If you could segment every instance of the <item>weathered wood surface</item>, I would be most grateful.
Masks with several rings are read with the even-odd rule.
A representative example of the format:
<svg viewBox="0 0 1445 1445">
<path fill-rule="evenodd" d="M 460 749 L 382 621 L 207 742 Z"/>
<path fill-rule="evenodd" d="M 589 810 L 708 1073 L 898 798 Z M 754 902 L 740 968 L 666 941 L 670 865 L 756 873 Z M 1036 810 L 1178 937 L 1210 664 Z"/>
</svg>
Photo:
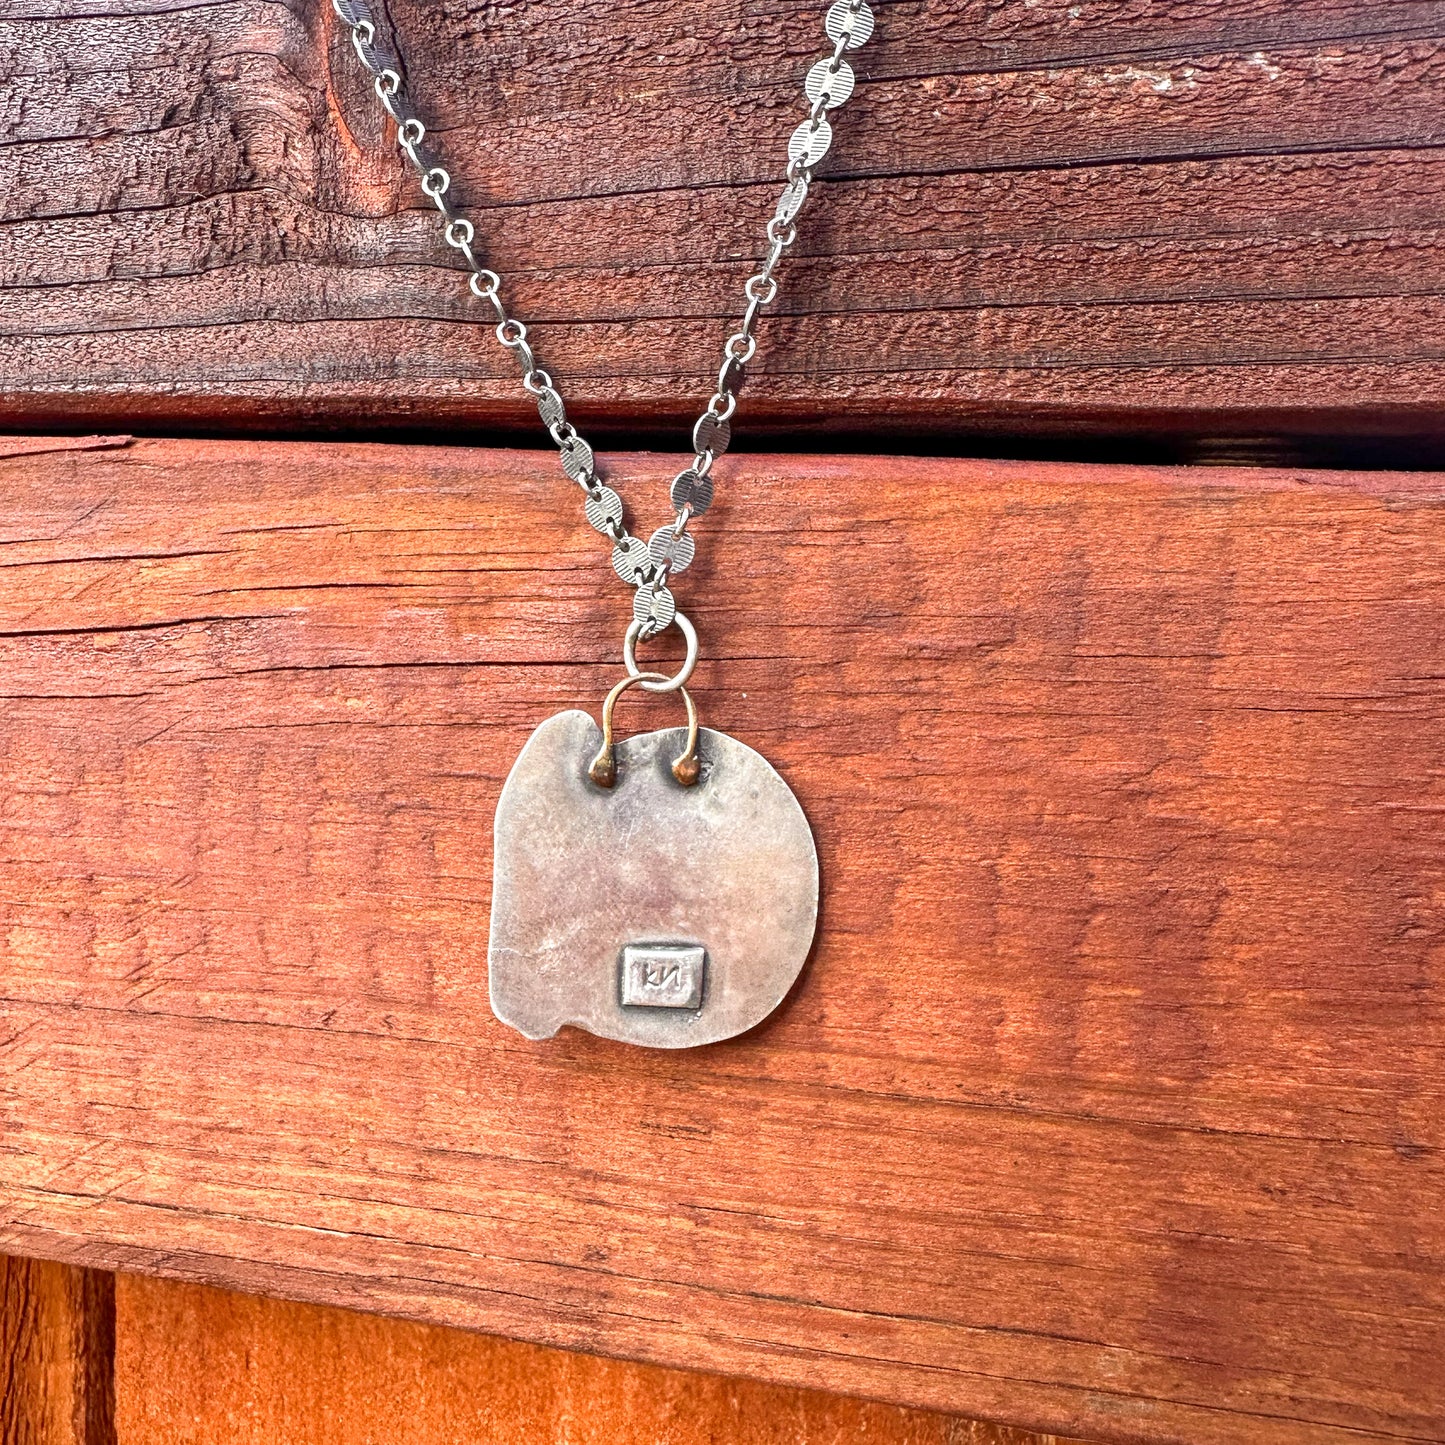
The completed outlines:
<svg viewBox="0 0 1445 1445">
<path fill-rule="evenodd" d="M 459 1441 L 535 1445 L 972 1445 L 1072 1445 L 1060 1438 L 839 1396 L 572 1353 L 406 1321 L 125 1274 L 117 1277 L 116 1393 L 118 1445 L 456 1445 Z"/>
<path fill-rule="evenodd" d="M 490 1020 L 484 980 L 492 805 L 528 730 L 557 708 L 596 705 L 613 678 L 627 602 L 547 454 L 334 445 L 108 442 L 11 444 L 0 474 L 3 1034 L 0 1245 L 670 1364 L 846 1392 L 1100 1439 L 1289 1444 L 1445 1437 L 1442 1116 L 1442 643 L 1445 639 L 1445 479 L 1435 476 L 1214 472 L 823 458 L 729 458 L 698 561 L 679 587 L 708 648 L 697 682 L 704 718 L 766 751 L 810 811 L 823 865 L 822 941 L 789 1004 L 749 1037 L 681 1057 L 640 1052 L 571 1033 L 533 1045 Z M 658 503 L 668 462 L 632 455 L 612 462 L 627 497 Z M 667 701 L 631 705 L 628 727 L 673 721 Z"/>
<path fill-rule="evenodd" d="M 5 1445 L 182 1445 L 451 1445 L 457 1441 L 514 1441 L 540 1445 L 811 1445 L 867 1439 L 875 1445 L 1080 1445 L 1059 1438 L 875 1402 L 563 1351 L 385 1317 L 251 1296 L 187 1283 L 0 1255 L 0 1441 Z"/>
<path fill-rule="evenodd" d="M 115 1445 L 112 1372 L 115 1313 L 114 1280 L 109 1273 L 64 1264 L 0 1256 L 0 1441 L 5 1445 Z"/>
<path fill-rule="evenodd" d="M 837 146 L 747 391 L 747 433 L 947 431 L 1233 435 L 1372 432 L 1445 436 L 1445 308 L 1438 198 L 1445 193 L 1445 5 L 1438 0 L 1156 0 L 968 5 L 961 0 L 885 0 L 858 94 L 839 121 Z M 1 402 L 9 423 L 133 427 L 528 426 L 536 416 L 436 235 L 432 209 L 402 172 L 371 95 L 325 0 L 223 0 L 203 5 L 10 0 L 0 31 Z M 819 46 L 821 1 L 549 0 L 492 10 L 427 0 L 388 0 L 416 94 L 542 356 L 587 421 L 617 428 L 681 424 L 705 399 L 773 198 L 804 70 Z"/>
</svg>

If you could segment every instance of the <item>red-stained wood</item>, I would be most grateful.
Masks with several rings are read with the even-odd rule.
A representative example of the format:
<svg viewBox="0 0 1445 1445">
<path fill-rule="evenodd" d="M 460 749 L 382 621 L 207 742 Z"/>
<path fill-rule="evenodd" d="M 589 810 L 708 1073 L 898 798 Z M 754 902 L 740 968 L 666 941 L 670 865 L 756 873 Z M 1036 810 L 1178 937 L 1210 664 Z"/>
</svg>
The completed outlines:
<svg viewBox="0 0 1445 1445">
<path fill-rule="evenodd" d="M 401 1320 L 257 1297 L 190 1284 L 0 1255 L 0 1442 L 9 1445 L 368 1445 L 378 1442 L 436 1445 L 461 1440 L 526 1441 L 530 1445 L 817 1445 L 865 1439 L 877 1445 L 1081 1445 L 1001 1426 L 850 1398 L 561 1351 Z"/>
<path fill-rule="evenodd" d="M 115 1445 L 113 1367 L 115 1304 L 113 1276 L 105 1272 L 57 1263 L 0 1255 L 0 1441 L 5 1445 Z"/>
<path fill-rule="evenodd" d="M 955 0 L 882 0 L 876 41 L 857 57 L 864 83 L 837 120 L 837 141 L 748 386 L 741 435 L 836 436 L 1007 433 L 1217 437 L 1320 434 L 1445 436 L 1439 195 L 1445 194 L 1445 5 L 1438 0 L 1037 0 L 978 6 Z M 203 428 L 536 427 L 536 414 L 436 234 L 433 209 L 405 175 L 352 50 L 325 0 L 224 0 L 200 6 L 38 0 L 0 28 L 0 281 L 5 287 L 0 398 L 10 425 Z M 482 247 L 581 421 L 610 429 L 681 427 L 707 396 L 775 195 L 806 67 L 821 45 L 821 0 L 544 0 L 492 10 L 428 0 L 390 0 L 385 8 L 461 197 L 478 213 Z"/>
<path fill-rule="evenodd" d="M 792 999 L 749 1037 L 698 1052 L 654 1055 L 572 1033 L 530 1044 L 489 1017 L 485 966 L 491 808 L 518 747 L 551 711 L 596 704 L 614 677 L 627 601 L 550 455 L 443 448 L 100 441 L 14 444 L 0 468 L 3 1050 L 0 1054 L 0 1244 L 181 1278 L 1108 1440 L 1306 1444 L 1445 1435 L 1445 1226 L 1442 1222 L 1442 643 L 1445 633 L 1445 478 L 1425 475 L 1162 470 L 884 459 L 729 458 L 680 595 L 706 643 L 696 685 L 705 720 L 763 749 L 798 791 L 818 835 L 824 891 L 821 942 Z M 660 510 L 669 462 L 637 454 L 608 460 L 645 533 Z M 676 721 L 667 701 L 636 701 L 627 726 Z"/>
<path fill-rule="evenodd" d="M 516 1442 L 520 1445 L 881 1445 L 1080 1445 L 1049 1436 L 845 1397 L 597 1357 L 331 1308 L 260 1298 L 165 1280 L 123 1274 L 117 1278 L 118 1345 L 116 1363 L 118 1445 L 454 1445 L 458 1442 Z"/>
</svg>

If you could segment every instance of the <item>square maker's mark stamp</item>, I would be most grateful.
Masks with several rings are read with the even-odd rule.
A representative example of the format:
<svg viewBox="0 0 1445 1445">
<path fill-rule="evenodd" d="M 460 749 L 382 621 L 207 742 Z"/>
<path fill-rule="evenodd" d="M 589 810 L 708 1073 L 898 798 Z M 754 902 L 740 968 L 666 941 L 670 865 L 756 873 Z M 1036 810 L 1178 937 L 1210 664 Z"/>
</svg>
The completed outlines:
<svg viewBox="0 0 1445 1445">
<path fill-rule="evenodd" d="M 706 954 L 703 947 L 697 945 L 631 944 L 624 947 L 621 965 L 621 1002 L 628 1006 L 679 1009 L 696 1009 L 701 1007 Z"/>
</svg>

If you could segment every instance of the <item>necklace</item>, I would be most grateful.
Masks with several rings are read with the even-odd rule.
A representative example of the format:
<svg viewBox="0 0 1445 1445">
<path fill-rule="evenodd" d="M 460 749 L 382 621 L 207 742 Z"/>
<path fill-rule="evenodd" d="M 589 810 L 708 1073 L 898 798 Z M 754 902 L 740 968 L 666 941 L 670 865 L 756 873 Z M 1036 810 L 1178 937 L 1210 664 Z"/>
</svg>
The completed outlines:
<svg viewBox="0 0 1445 1445">
<path fill-rule="evenodd" d="M 600 729 L 588 713 L 572 709 L 543 721 L 511 768 L 496 809 L 494 881 L 488 963 L 490 999 L 496 1017 L 533 1039 L 547 1038 L 568 1023 L 613 1040 L 673 1049 L 719 1041 L 756 1025 L 776 1008 L 794 984 L 812 945 L 819 901 L 816 850 L 801 804 L 760 753 L 724 733 L 701 727 L 687 684 L 698 661 L 698 635 L 668 585 L 696 556 L 690 525 L 713 501 L 712 465 L 728 448 L 737 396 L 757 347 L 755 323 L 777 294 L 776 268 L 797 235 L 796 221 L 834 135 L 827 115 L 851 97 L 856 76 L 844 56 L 870 39 L 875 21 L 866 0 L 834 0 L 823 23 L 833 50 L 811 66 L 804 82 L 809 114 L 790 135 L 785 183 L 766 229 L 766 258 L 746 282 L 743 321 L 726 342 L 715 389 L 693 428 L 694 459 L 670 484 L 673 517 L 644 541 L 627 531 L 621 497 L 600 479 L 593 450 L 568 419 L 562 397 L 533 354 L 526 325 L 511 314 L 501 296 L 501 278 L 475 255 L 476 227 L 451 200 L 451 176 L 426 145 L 427 130 L 408 99 L 401 60 L 381 44 L 366 0 L 332 0 L 423 190 L 441 215 L 443 240 L 466 262 L 470 292 L 496 314 L 495 338 L 514 357 L 568 476 L 583 489 L 585 519 L 612 544 L 611 567 L 635 592 L 622 650 L 626 673 L 603 700 Z M 687 726 L 615 741 L 613 715 L 621 695 L 634 686 L 653 692 L 680 692 Z M 675 624 L 687 644 L 684 662 L 673 675 L 639 668 L 636 645 Z"/>
</svg>

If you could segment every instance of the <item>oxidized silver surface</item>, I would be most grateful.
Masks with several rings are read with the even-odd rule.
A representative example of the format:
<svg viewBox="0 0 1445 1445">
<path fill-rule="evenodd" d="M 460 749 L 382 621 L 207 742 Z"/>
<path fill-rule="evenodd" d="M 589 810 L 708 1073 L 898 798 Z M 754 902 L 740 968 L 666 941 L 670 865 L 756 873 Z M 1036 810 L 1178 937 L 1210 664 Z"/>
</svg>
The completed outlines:
<svg viewBox="0 0 1445 1445">
<path fill-rule="evenodd" d="M 495 1015 L 533 1040 L 548 1037 L 568 1023 L 613 1040 L 674 1049 L 715 1042 L 757 1025 L 783 1000 L 800 972 L 812 945 L 818 906 L 818 857 L 803 810 L 783 779 L 760 754 L 727 734 L 700 730 L 701 777 L 693 787 L 680 786 L 669 771 L 685 735 L 679 727 L 636 736 L 616 743 L 617 782 L 610 790 L 589 782 L 586 770 L 602 739 L 601 729 L 588 713 L 570 710 L 548 719 L 533 733 L 513 767 L 497 804 L 489 966 L 490 997 Z"/>
</svg>

